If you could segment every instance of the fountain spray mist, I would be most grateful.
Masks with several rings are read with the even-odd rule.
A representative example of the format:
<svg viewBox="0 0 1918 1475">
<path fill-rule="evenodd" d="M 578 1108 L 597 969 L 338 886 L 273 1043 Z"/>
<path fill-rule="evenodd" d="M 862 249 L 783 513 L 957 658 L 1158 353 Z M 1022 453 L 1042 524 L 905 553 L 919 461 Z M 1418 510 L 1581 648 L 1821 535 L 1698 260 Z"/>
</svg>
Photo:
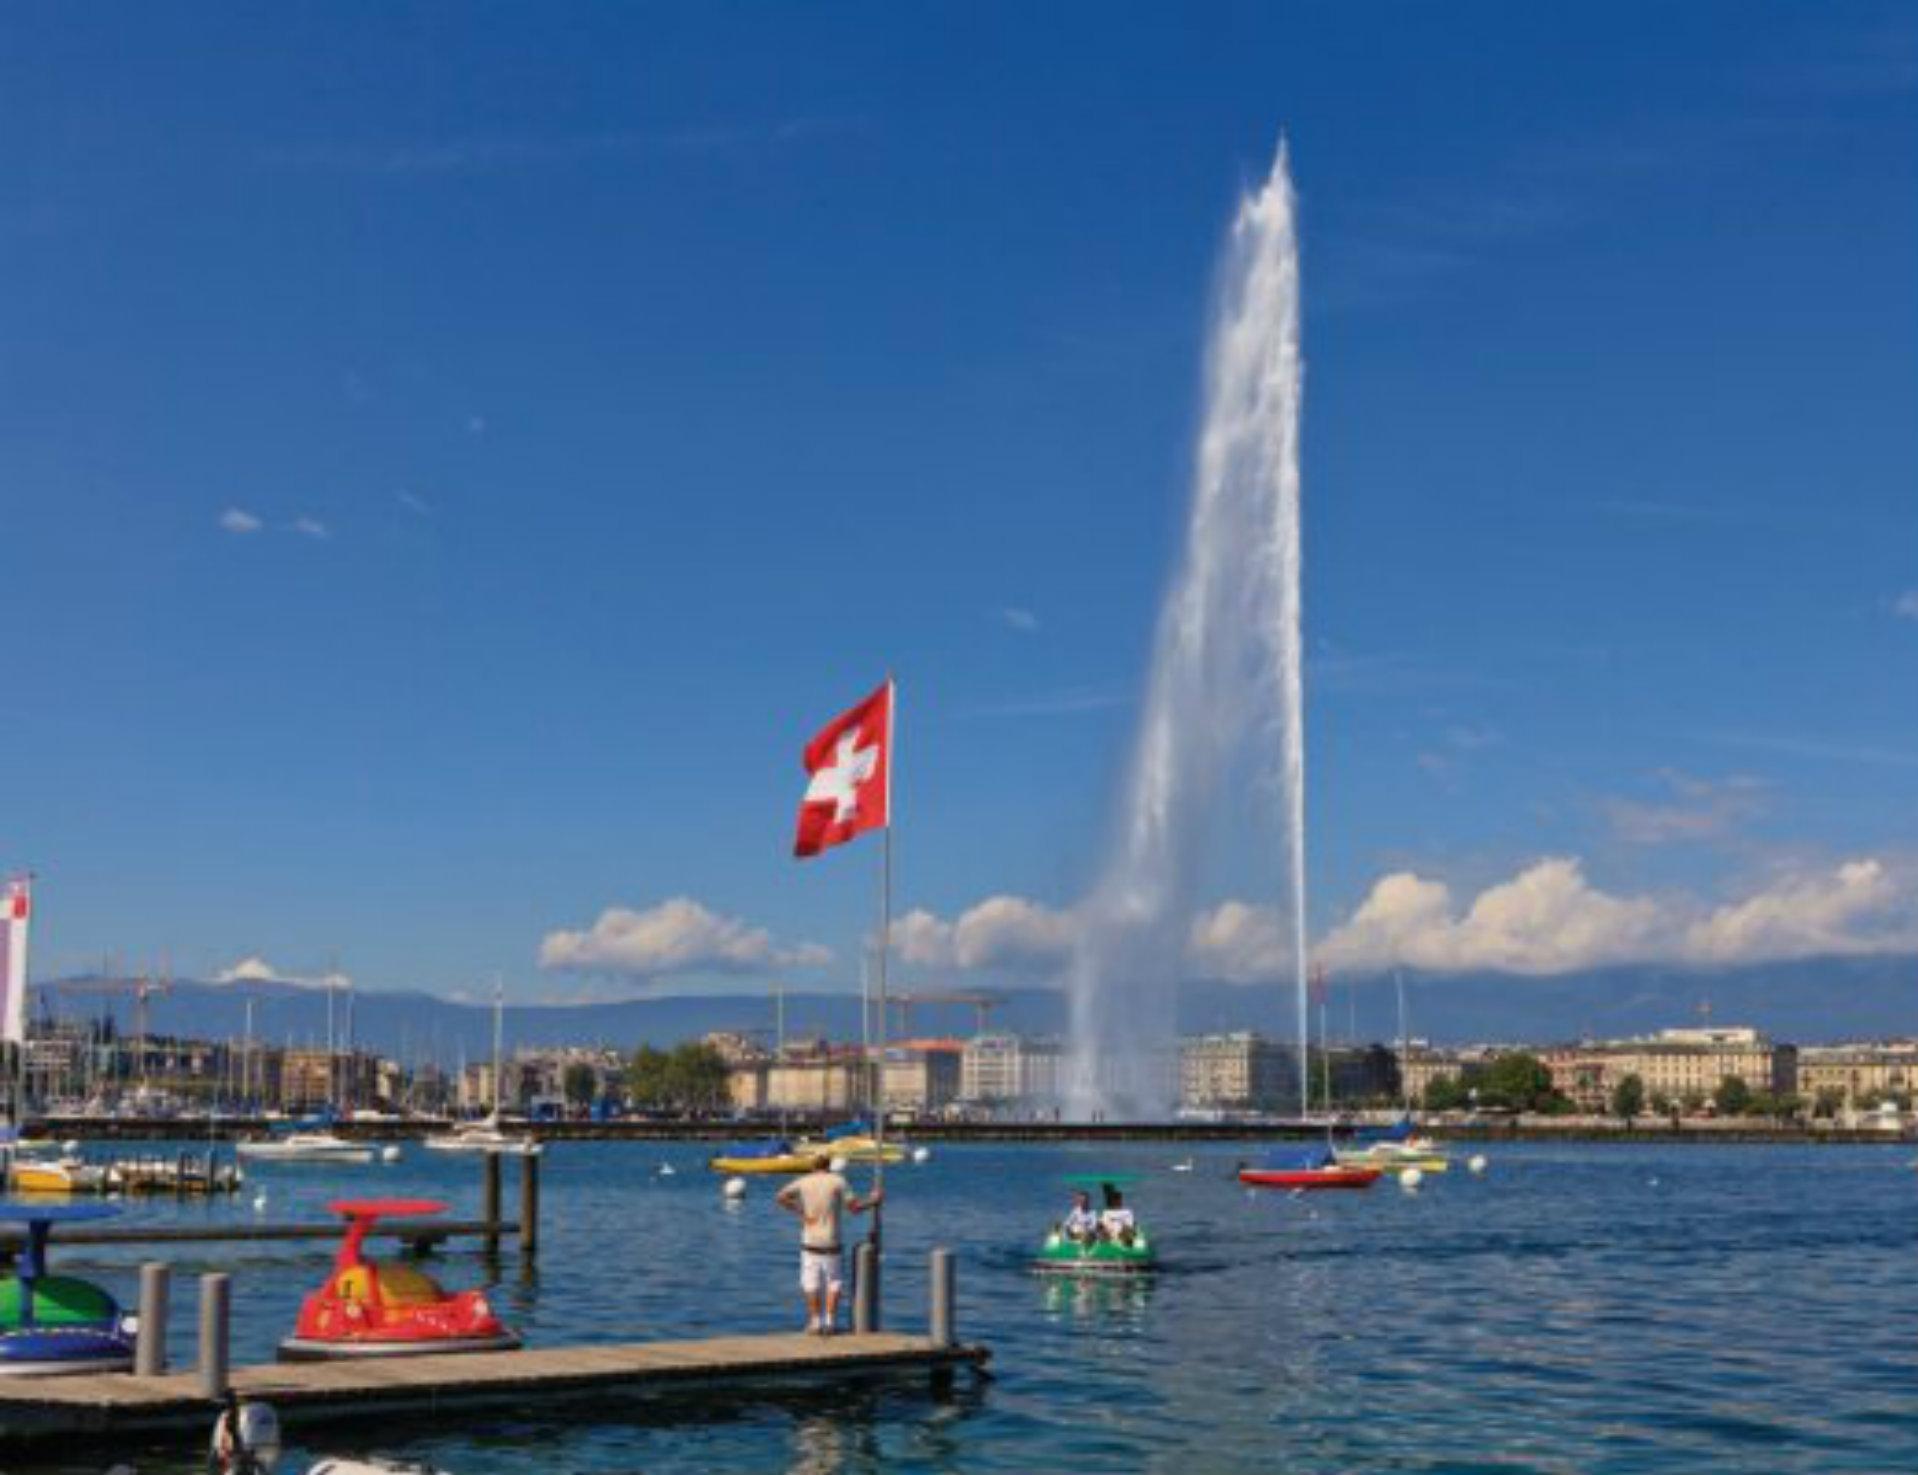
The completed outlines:
<svg viewBox="0 0 1918 1475">
<path fill-rule="evenodd" d="M 1252 743 L 1274 795 L 1285 841 L 1298 1003 L 1302 1105 L 1306 1086 L 1305 800 L 1299 434 L 1303 376 L 1295 204 L 1284 143 L 1267 180 L 1241 199 L 1220 273 L 1206 359 L 1204 419 L 1196 451 L 1191 509 L 1182 560 L 1161 612 L 1152 665 L 1110 862 L 1087 902 L 1069 980 L 1072 1032 L 1066 1094 L 1074 1115 L 1158 1115 L 1170 1108 L 1176 1086 L 1176 995 L 1189 933 L 1195 865 L 1218 803 L 1220 781 Z"/>
</svg>

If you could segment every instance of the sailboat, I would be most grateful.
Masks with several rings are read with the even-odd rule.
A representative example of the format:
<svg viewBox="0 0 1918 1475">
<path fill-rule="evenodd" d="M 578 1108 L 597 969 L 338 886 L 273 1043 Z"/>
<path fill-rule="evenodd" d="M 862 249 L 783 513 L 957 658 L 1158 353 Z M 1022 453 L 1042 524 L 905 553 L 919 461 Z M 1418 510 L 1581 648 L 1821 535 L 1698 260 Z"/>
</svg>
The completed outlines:
<svg viewBox="0 0 1918 1475">
<path fill-rule="evenodd" d="M 496 983 L 495 995 L 491 1110 L 481 1121 L 457 1124 L 451 1131 L 426 1137 L 423 1145 L 430 1150 L 444 1152 L 479 1152 L 537 1157 L 543 1150 L 541 1144 L 526 1136 L 509 1134 L 500 1128 L 500 1110 L 503 1061 L 503 988 Z"/>
<path fill-rule="evenodd" d="M 1362 1145 L 1339 1150 L 1336 1155 L 1340 1165 L 1378 1168 L 1383 1171 L 1397 1172 L 1415 1168 L 1423 1172 L 1444 1172 L 1449 1170 L 1450 1159 L 1443 1146 L 1432 1139 L 1418 1134 L 1413 1119 L 1408 1088 L 1404 1095 L 1400 1120 Z M 1403 977 L 1400 973 L 1397 977 L 1397 995 L 1402 1085 L 1404 1065 L 1410 1054 Z"/>
</svg>

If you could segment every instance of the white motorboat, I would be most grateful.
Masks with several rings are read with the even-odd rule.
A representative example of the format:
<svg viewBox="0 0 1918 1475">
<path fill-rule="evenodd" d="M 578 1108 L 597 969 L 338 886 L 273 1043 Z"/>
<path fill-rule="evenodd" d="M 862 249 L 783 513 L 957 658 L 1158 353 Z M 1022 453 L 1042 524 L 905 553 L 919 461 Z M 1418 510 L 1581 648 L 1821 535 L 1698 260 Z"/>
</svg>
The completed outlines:
<svg viewBox="0 0 1918 1475">
<path fill-rule="evenodd" d="M 286 1136 L 238 1144 L 235 1151 L 243 1158 L 263 1161 L 347 1164 L 365 1164 L 373 1161 L 374 1151 L 370 1145 L 349 1140 L 329 1131 L 293 1132 Z"/>
<path fill-rule="evenodd" d="M 483 1152 L 536 1157 L 543 1151 L 541 1144 L 527 1136 L 510 1134 L 500 1129 L 497 1116 L 490 1116 L 480 1121 L 457 1125 L 449 1132 L 428 1136 L 422 1145 L 429 1150 L 444 1152 Z"/>
</svg>

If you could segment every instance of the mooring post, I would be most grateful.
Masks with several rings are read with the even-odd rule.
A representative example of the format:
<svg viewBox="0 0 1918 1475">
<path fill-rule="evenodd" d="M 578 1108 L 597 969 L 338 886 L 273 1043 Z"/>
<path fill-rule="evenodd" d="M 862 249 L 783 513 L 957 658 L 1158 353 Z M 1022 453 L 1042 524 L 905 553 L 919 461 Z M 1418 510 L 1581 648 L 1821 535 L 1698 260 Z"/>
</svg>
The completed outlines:
<svg viewBox="0 0 1918 1475">
<path fill-rule="evenodd" d="M 930 1304 L 929 1323 L 929 1338 L 938 1348 L 955 1346 L 956 1283 L 954 1257 L 948 1248 L 934 1248 L 930 1254 L 929 1279 Z"/>
<path fill-rule="evenodd" d="M 482 1153 L 483 1169 L 483 1208 L 482 1217 L 485 1222 L 485 1253 L 490 1256 L 497 1255 L 499 1249 L 501 1213 L 501 1167 L 499 1155 L 491 1150 Z"/>
<path fill-rule="evenodd" d="M 230 1278 L 226 1273 L 205 1273 L 201 1278 L 199 1368 L 200 1395 L 209 1399 L 223 1397 L 229 1385 Z"/>
<path fill-rule="evenodd" d="M 141 1376 L 158 1376 L 166 1371 L 170 1268 L 163 1262 L 147 1262 L 140 1267 L 138 1325 L 134 1371 Z"/>
<path fill-rule="evenodd" d="M 521 1195 L 519 1232 L 521 1253 L 524 1258 L 530 1259 L 537 1255 L 540 1187 L 539 1177 L 540 1159 L 537 1151 L 530 1149 L 521 1157 Z"/>
<path fill-rule="evenodd" d="M 853 1315 L 853 1330 L 855 1334 L 870 1334 L 880 1329 L 878 1252 L 870 1241 L 863 1241 L 856 1247 L 854 1256 Z"/>
</svg>

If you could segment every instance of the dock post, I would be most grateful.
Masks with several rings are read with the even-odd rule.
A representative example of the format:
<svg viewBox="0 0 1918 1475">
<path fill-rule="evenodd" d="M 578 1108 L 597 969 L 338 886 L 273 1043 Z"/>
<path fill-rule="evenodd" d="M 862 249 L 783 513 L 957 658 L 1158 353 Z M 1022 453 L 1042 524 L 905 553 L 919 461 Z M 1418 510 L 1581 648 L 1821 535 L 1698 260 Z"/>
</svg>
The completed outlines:
<svg viewBox="0 0 1918 1475">
<path fill-rule="evenodd" d="M 482 1217 L 486 1224 L 484 1250 L 488 1256 L 497 1256 L 500 1242 L 501 1200 L 501 1167 L 499 1155 L 491 1150 L 482 1153 L 483 1169 L 483 1206 Z"/>
<path fill-rule="evenodd" d="M 854 1251 L 853 1330 L 855 1334 L 869 1334 L 880 1330 L 879 1298 L 880 1294 L 878 1252 L 869 1240 L 860 1243 Z"/>
<path fill-rule="evenodd" d="M 158 1376 L 166 1371 L 170 1267 L 162 1262 L 147 1262 L 140 1267 L 138 1326 L 134 1372 L 141 1376 Z"/>
<path fill-rule="evenodd" d="M 199 1393 L 206 1398 L 223 1398 L 229 1386 L 230 1275 L 214 1272 L 201 1276 L 199 1351 Z"/>
<path fill-rule="evenodd" d="M 529 1260 L 536 1256 L 538 1249 L 538 1228 L 540 1185 L 540 1159 L 536 1152 L 528 1151 L 521 1159 L 521 1192 L 519 1234 L 522 1257 Z"/>
<path fill-rule="evenodd" d="M 947 1248 L 934 1248 L 930 1254 L 929 1281 L 930 1297 L 929 1338 L 937 1347 L 947 1348 L 955 1345 L 956 1278 L 953 1253 Z"/>
</svg>

